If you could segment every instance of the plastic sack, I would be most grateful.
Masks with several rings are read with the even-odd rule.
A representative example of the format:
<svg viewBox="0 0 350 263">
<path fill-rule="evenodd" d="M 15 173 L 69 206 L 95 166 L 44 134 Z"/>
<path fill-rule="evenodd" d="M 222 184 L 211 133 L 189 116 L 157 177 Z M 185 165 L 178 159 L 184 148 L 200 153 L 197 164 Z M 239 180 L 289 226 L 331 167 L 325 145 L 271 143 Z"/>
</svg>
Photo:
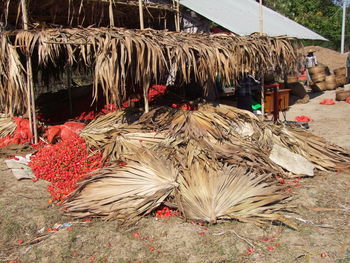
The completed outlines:
<svg viewBox="0 0 350 263">
<path fill-rule="evenodd" d="M 313 121 L 313 119 L 307 116 L 303 115 L 295 117 L 295 121 L 300 122 L 308 122 Z"/>
<path fill-rule="evenodd" d="M 325 99 L 321 101 L 320 104 L 325 105 L 334 105 L 335 103 L 336 102 L 332 99 Z"/>
<path fill-rule="evenodd" d="M 80 135 L 78 135 L 85 126 L 85 124 L 76 122 L 67 122 L 62 125 L 51 126 L 47 129 L 46 133 L 48 142 L 51 143 L 56 139 L 60 139 L 63 141 L 71 140 L 74 139 L 79 136 Z"/>
</svg>

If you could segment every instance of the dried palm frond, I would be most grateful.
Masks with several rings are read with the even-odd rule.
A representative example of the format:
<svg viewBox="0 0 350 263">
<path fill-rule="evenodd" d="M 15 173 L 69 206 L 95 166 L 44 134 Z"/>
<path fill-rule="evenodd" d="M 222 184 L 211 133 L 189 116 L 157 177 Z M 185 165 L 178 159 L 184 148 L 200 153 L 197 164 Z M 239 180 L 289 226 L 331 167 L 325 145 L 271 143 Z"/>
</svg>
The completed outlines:
<svg viewBox="0 0 350 263">
<path fill-rule="evenodd" d="M 148 132 L 140 125 L 127 125 L 130 120 L 127 112 L 123 110 L 117 110 L 119 111 L 112 112 L 105 115 L 100 116 L 91 122 L 84 128 L 80 134 L 81 137 L 85 139 L 87 145 L 90 150 L 102 150 L 105 146 L 115 142 L 115 137 L 125 134 L 130 133 L 139 133 Z M 139 114 L 136 112 L 132 112 L 136 114 L 133 118 Z"/>
<path fill-rule="evenodd" d="M 7 115 L 4 115 L 0 114 L 0 138 L 2 138 L 11 135 L 15 130 L 17 126 L 16 127 L 16 122 L 11 118 L 5 116 Z"/>
<path fill-rule="evenodd" d="M 268 174 L 256 174 L 244 168 L 237 168 L 233 166 L 226 166 L 220 171 L 216 171 L 197 163 L 189 168 L 179 180 L 180 185 L 179 190 L 181 201 L 181 208 L 186 218 L 190 219 L 203 220 L 213 223 L 223 219 L 234 219 L 245 222 L 252 222 L 260 225 L 269 221 L 275 220 L 287 222 L 278 212 L 284 208 L 283 204 L 279 203 L 287 197 L 280 193 L 281 188 L 267 182 Z"/>
<path fill-rule="evenodd" d="M 172 140 L 163 135 L 165 134 L 140 132 L 138 133 L 128 133 L 116 135 L 113 136 L 113 140 L 99 148 L 99 149 L 103 154 L 104 159 L 108 159 L 109 161 L 124 160 L 128 160 L 133 159 L 136 154 L 144 148 L 149 149 L 163 142 Z"/>
<path fill-rule="evenodd" d="M 20 55 L 17 50 L 14 46 L 10 41 L 8 37 L 3 34 L 0 34 L 0 100 L 0 111 L 12 116 L 17 113 L 21 112 L 26 109 L 27 103 L 27 96 L 25 72 L 24 68 L 21 62 Z"/>
<path fill-rule="evenodd" d="M 268 132 L 269 136 L 268 142 L 266 138 L 263 144 L 271 146 L 274 143 L 287 148 L 293 152 L 301 155 L 314 164 L 317 169 L 327 171 L 335 171 L 338 165 L 345 163 L 350 163 L 350 152 L 344 148 L 328 143 L 325 139 L 303 130 L 296 128 L 289 128 L 282 125 L 266 125 L 264 132 Z"/>
<path fill-rule="evenodd" d="M 114 218 L 131 222 L 140 215 L 146 215 L 159 206 L 174 190 L 178 185 L 176 182 L 178 172 L 169 161 L 149 151 L 145 151 L 137 155 L 137 161 L 132 161 L 123 167 L 113 166 L 101 169 L 90 179 L 83 181 L 79 188 L 74 192 L 64 204 L 64 209 L 67 214 L 80 218 L 85 217 L 98 217 L 107 216 L 108 219 Z"/>
<path fill-rule="evenodd" d="M 104 133 L 109 131 L 113 129 L 119 125 L 119 124 L 123 124 L 126 123 L 125 118 L 124 120 L 125 112 L 122 110 L 116 110 L 118 111 L 111 112 L 105 115 L 102 115 L 98 117 L 93 120 L 86 126 L 82 132 L 91 133 Z"/>
</svg>

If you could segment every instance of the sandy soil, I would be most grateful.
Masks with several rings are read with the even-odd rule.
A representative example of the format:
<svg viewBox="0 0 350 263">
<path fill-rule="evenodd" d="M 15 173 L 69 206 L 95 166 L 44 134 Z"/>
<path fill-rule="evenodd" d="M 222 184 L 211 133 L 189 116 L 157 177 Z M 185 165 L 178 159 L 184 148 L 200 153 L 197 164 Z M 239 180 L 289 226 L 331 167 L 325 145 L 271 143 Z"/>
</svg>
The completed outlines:
<svg viewBox="0 0 350 263">
<path fill-rule="evenodd" d="M 317 58 L 318 62 L 324 65 L 329 67 L 331 74 L 336 69 L 341 67 L 345 67 L 345 64 L 348 53 L 342 54 L 336 51 L 326 48 L 318 46 L 306 46 L 308 47 L 304 47 L 303 52 L 306 56 L 307 51 L 310 49 L 314 49 L 316 53 L 314 53 Z"/>
<path fill-rule="evenodd" d="M 263 263 L 280 262 L 309 262 L 313 263 L 334 262 L 341 263 L 350 261 L 350 184 L 349 175 L 339 173 L 318 175 L 313 178 L 300 179 L 298 183 L 291 182 L 289 189 L 292 197 L 289 216 L 298 226 L 298 230 L 293 230 L 283 225 L 272 225 L 261 227 L 235 222 L 222 223 L 214 226 L 202 226 L 176 218 L 165 220 L 157 220 L 152 216 L 142 219 L 137 225 L 127 228 L 118 225 L 116 221 L 107 222 L 98 220 L 87 222 L 66 217 L 55 205 L 48 203 L 49 198 L 44 181 L 33 182 L 29 180 L 23 181 L 16 181 L 11 172 L 7 170 L 2 160 L 9 155 L 26 153 L 29 149 L 0 150 L 0 262 L 125 262 L 259 262 Z M 324 98 L 333 98 L 334 92 L 330 91 L 314 98 L 307 104 L 293 105 L 287 114 L 287 118 L 292 121 L 296 115 L 307 115 L 315 119 L 310 125 L 310 130 L 344 147 L 350 148 L 350 104 L 340 102 L 332 106 L 319 105 L 319 101 Z M 47 228 L 53 227 L 55 223 L 64 223 L 69 221 L 73 227 L 50 233 Z M 249 248 L 254 249 L 253 253 L 248 253 Z M 139 233 L 141 237 L 135 237 L 134 233 Z"/>
<path fill-rule="evenodd" d="M 297 115 L 305 115 L 315 120 L 310 123 L 310 131 L 325 138 L 331 142 L 350 150 L 350 104 L 343 101 L 338 102 L 334 105 L 324 105 L 318 104 L 324 99 L 333 99 L 335 102 L 335 90 L 331 91 L 326 91 L 323 93 L 311 93 L 310 95 L 312 98 L 308 104 L 294 104 L 287 112 L 287 120 L 293 121 Z"/>
</svg>

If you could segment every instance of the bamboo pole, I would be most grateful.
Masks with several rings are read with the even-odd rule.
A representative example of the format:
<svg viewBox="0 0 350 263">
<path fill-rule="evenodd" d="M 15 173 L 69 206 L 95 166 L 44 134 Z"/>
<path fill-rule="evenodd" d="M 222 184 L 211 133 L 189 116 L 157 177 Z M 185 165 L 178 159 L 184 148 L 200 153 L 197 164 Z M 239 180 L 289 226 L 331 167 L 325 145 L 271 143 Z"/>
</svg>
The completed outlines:
<svg viewBox="0 0 350 263">
<path fill-rule="evenodd" d="M 143 30 L 144 28 L 144 23 L 143 8 L 143 3 L 142 1 L 144 0 L 139 0 L 139 13 L 140 25 L 140 29 Z"/>
<path fill-rule="evenodd" d="M 31 135 L 32 135 L 34 139 L 34 143 L 38 143 L 37 127 L 36 123 L 35 102 L 35 98 L 33 84 L 32 63 L 31 57 L 30 54 L 26 54 L 26 62 L 27 84 L 27 110 L 30 126 Z M 24 30 L 28 30 L 28 17 L 26 0 L 21 0 L 22 19 L 23 23 L 23 28 Z"/>
<path fill-rule="evenodd" d="M 110 27 L 114 27 L 115 25 L 114 20 L 113 5 L 113 0 L 110 0 L 109 3 L 109 13 Z"/>
</svg>

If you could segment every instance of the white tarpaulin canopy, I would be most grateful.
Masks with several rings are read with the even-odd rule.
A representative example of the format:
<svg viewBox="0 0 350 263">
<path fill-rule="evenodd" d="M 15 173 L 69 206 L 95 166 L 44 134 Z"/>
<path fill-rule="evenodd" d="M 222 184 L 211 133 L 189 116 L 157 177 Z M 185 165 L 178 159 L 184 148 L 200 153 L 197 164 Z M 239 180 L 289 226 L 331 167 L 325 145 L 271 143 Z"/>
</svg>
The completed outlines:
<svg viewBox="0 0 350 263">
<path fill-rule="evenodd" d="M 259 32 L 259 3 L 253 0 L 179 0 L 180 4 L 188 8 L 236 34 L 243 35 L 249 35 L 256 32 Z M 323 40 L 327 40 L 327 39 L 305 27 L 282 15 L 266 7 L 263 7 L 263 33 L 264 33 L 270 36 L 278 36 L 285 35 L 301 39 Z"/>
</svg>

